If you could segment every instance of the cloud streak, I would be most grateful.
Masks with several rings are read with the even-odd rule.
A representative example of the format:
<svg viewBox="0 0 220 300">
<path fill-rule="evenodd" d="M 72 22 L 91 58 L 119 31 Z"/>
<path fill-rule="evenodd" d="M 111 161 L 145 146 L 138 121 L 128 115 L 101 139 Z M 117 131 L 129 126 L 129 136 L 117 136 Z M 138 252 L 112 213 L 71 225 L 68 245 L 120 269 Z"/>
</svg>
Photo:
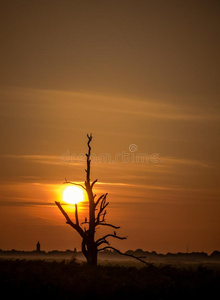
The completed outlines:
<svg viewBox="0 0 220 300">
<path fill-rule="evenodd" d="M 19 117 L 34 118 L 44 117 L 47 108 L 53 106 L 51 113 L 52 114 L 58 115 L 60 111 L 65 110 L 68 116 L 68 107 L 74 107 L 75 110 L 80 111 L 87 109 L 99 113 L 106 114 L 106 112 L 113 115 L 121 114 L 126 115 L 132 115 L 138 117 L 145 117 L 149 119 L 154 119 L 182 121 L 215 121 L 219 120 L 219 115 L 213 111 L 208 111 L 203 108 L 193 107 L 186 104 L 177 105 L 173 102 L 169 100 L 165 102 L 157 99 L 132 98 L 115 96 L 107 96 L 104 94 L 89 93 L 59 90 L 45 90 L 25 88 L 15 88 L 11 89 L 6 89 L 1 91 L 1 96 L 8 98 L 7 103 L 2 106 L 1 113 L 9 117 L 21 115 Z M 24 110 L 40 112 L 42 113 L 33 115 L 23 113 Z M 19 103 L 18 110 L 13 109 L 17 101 L 17 97 L 19 97 Z M 60 99 L 62 99 L 62 108 L 60 105 Z M 33 100 L 33 94 L 36 99 L 36 101 Z"/>
</svg>

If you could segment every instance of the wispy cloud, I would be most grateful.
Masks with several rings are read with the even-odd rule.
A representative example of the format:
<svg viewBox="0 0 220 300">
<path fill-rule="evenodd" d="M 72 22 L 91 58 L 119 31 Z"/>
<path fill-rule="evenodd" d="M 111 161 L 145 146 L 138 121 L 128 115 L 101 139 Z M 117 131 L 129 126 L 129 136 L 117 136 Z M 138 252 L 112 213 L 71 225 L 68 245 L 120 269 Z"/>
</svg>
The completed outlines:
<svg viewBox="0 0 220 300">
<path fill-rule="evenodd" d="M 45 155 L 33 154 L 29 155 L 11 154 L 2 154 L 0 157 L 4 158 L 15 159 L 25 160 L 30 161 L 34 163 L 46 164 L 51 165 L 58 165 L 63 164 L 63 161 L 61 159 L 61 155 Z M 74 165 L 80 165 L 83 163 L 79 162 L 74 162 Z M 71 164 L 66 164 L 67 166 Z M 31 177 L 33 177 L 32 175 Z"/>
<path fill-rule="evenodd" d="M 184 101 L 177 104 L 173 101 L 166 100 L 166 101 L 150 98 L 151 99 L 139 98 L 131 98 L 114 95 L 110 96 L 105 94 L 90 93 L 73 91 L 55 90 L 27 89 L 29 88 L 14 88 L 12 89 L 6 89 L 1 91 L 2 95 L 11 95 L 7 102 L 8 110 L 2 109 L 0 113 L 11 116 L 15 115 L 27 118 L 32 118 L 39 117 L 39 115 L 32 114 L 31 116 L 28 114 L 23 114 L 22 109 L 15 110 L 13 107 L 17 100 L 15 95 L 20 97 L 19 102 L 19 106 L 28 109 L 40 111 L 40 115 L 41 117 L 45 115 L 44 109 L 48 107 L 53 107 L 51 113 L 57 115 L 62 111 L 65 111 L 68 116 L 68 107 L 73 106 L 76 111 L 81 111 L 87 109 L 92 112 L 96 112 L 118 115 L 131 115 L 139 117 L 145 117 L 149 119 L 154 119 L 184 121 L 210 121 L 219 120 L 219 116 L 217 113 L 208 111 L 197 107 L 195 108 L 186 104 L 183 105 Z M 60 106 L 60 99 L 62 99 L 62 106 Z M 59 126 L 63 126 L 61 123 Z M 37 101 L 34 100 L 36 97 Z"/>
<path fill-rule="evenodd" d="M 173 157 L 162 157 L 160 158 L 160 162 L 161 164 L 172 165 L 170 166 L 177 165 L 183 165 L 196 166 L 204 168 L 212 168 L 216 167 L 211 164 L 206 163 L 206 162 L 194 159 L 181 158 Z"/>
<path fill-rule="evenodd" d="M 21 199 L 21 198 L 12 197 L 10 198 L 4 198 L 4 201 L 1 200 L 0 202 L 0 206 L 10 206 L 14 207 L 21 206 L 53 206 L 55 205 L 51 202 L 52 203 L 47 202 L 37 201 L 33 201 Z"/>
</svg>

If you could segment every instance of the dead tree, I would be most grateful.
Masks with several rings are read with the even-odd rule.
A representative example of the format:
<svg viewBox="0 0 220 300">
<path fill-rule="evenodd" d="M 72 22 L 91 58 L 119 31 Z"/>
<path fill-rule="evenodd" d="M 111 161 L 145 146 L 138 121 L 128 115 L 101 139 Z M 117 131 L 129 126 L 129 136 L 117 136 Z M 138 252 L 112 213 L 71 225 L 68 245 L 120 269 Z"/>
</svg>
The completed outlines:
<svg viewBox="0 0 220 300">
<path fill-rule="evenodd" d="M 91 182 L 90 176 L 91 158 L 90 160 L 91 152 L 91 148 L 90 144 L 92 140 L 92 134 L 88 135 L 87 133 L 88 143 L 87 141 L 88 151 L 86 154 L 86 160 L 87 164 L 85 186 L 77 183 L 71 182 L 66 181 L 65 183 L 69 183 L 75 185 L 81 186 L 86 192 L 88 196 L 89 204 L 89 219 L 85 218 L 85 221 L 80 224 L 79 223 L 78 211 L 77 204 L 75 204 L 75 222 L 72 221 L 68 215 L 59 202 L 55 202 L 58 207 L 66 219 L 66 223 L 70 225 L 74 229 L 78 232 L 82 239 L 81 249 L 89 265 L 97 265 L 97 258 L 98 252 L 107 249 L 111 249 L 115 251 L 120 254 L 133 257 L 145 263 L 147 263 L 140 258 L 129 255 L 125 253 L 121 253 L 118 249 L 111 247 L 108 238 L 114 238 L 122 240 L 126 239 L 128 237 L 122 237 L 118 236 L 115 230 L 119 229 L 120 227 L 106 222 L 106 215 L 107 211 L 106 209 L 109 204 L 107 201 L 107 197 L 108 193 L 102 194 L 96 201 L 96 196 L 93 192 L 93 188 L 98 179 Z M 107 234 L 100 238 L 95 241 L 95 236 L 96 230 L 98 226 L 107 226 L 113 228 L 114 230 L 113 234 Z M 82 228 L 83 223 L 84 224 L 88 225 L 88 229 L 86 228 Z"/>
</svg>

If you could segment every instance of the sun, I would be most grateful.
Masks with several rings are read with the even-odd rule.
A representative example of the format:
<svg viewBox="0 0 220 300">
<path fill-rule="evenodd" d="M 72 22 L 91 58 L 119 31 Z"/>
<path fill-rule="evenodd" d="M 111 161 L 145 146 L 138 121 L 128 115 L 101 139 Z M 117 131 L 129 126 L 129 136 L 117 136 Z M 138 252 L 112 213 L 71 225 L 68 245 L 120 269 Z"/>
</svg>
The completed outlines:
<svg viewBox="0 0 220 300">
<path fill-rule="evenodd" d="M 84 194 L 82 188 L 75 186 L 67 186 L 63 192 L 63 201 L 70 204 L 76 204 L 84 200 Z"/>
</svg>

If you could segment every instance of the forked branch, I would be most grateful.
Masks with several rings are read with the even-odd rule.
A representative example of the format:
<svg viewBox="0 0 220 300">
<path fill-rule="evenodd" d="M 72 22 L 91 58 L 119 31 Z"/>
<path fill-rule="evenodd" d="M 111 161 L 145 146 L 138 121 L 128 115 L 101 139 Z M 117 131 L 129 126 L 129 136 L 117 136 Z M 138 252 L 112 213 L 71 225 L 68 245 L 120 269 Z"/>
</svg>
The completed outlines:
<svg viewBox="0 0 220 300">
<path fill-rule="evenodd" d="M 106 196 L 107 198 L 108 193 L 105 194 L 104 194 L 97 200 L 98 201 L 96 202 L 101 201 L 98 214 L 97 213 L 96 221 L 96 225 L 100 224 L 101 222 L 105 222 L 105 216 L 107 212 L 106 210 L 105 210 L 109 203 L 109 202 L 106 201 Z M 100 219 L 101 217 L 102 215 L 102 219 Z"/>
<path fill-rule="evenodd" d="M 99 246 L 104 243 L 108 244 L 109 246 L 109 243 L 106 239 L 109 237 L 111 237 L 122 240 L 127 239 L 127 237 L 121 237 L 116 235 L 116 233 L 112 234 L 108 234 L 104 236 L 96 241 L 97 246 Z"/>
<path fill-rule="evenodd" d="M 60 202 L 55 201 L 55 203 L 60 210 L 64 216 L 66 220 L 67 225 L 68 224 L 76 230 L 81 236 L 82 237 L 84 238 L 85 236 L 83 229 L 79 226 L 78 216 L 77 205 L 76 208 L 75 215 L 76 219 L 76 223 L 72 222 L 72 221 L 61 205 Z"/>
<path fill-rule="evenodd" d="M 97 200 L 95 203 L 95 207 L 98 206 L 99 203 L 105 195 L 106 194 L 102 194 Z"/>
<path fill-rule="evenodd" d="M 106 196 L 107 198 L 108 193 L 105 193 L 100 196 L 95 203 L 95 207 L 97 210 L 97 208 L 100 203 L 99 209 L 95 222 L 95 227 L 98 226 L 107 226 L 111 227 L 115 229 L 119 229 L 120 227 L 121 226 L 116 226 L 108 223 L 107 224 L 105 220 L 107 211 L 106 208 L 108 206 L 109 202 L 106 201 Z"/>
<path fill-rule="evenodd" d="M 85 190 L 87 189 L 81 184 L 76 183 L 65 180 L 64 184 L 70 184 L 74 185 L 79 186 Z"/>
</svg>

